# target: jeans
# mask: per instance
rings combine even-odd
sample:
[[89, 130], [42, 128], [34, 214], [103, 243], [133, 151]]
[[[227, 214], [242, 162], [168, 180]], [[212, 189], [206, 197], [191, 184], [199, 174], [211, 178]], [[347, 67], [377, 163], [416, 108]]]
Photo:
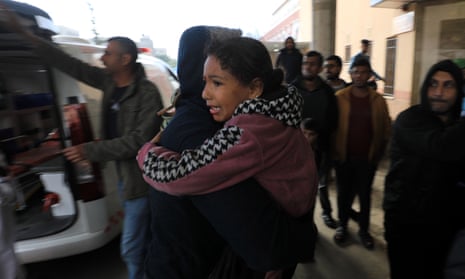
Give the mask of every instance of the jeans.
[[[147, 195], [136, 199], [126, 200], [123, 202], [124, 216], [123, 229], [121, 239], [121, 255], [127, 267], [129, 279], [140, 279], [144, 278], [144, 265], [146, 253], [146, 246], [150, 240], [150, 236], [149, 232], [150, 228], [150, 219], [149, 200]], [[121, 181], [118, 185], [119, 189], [123, 188]]]

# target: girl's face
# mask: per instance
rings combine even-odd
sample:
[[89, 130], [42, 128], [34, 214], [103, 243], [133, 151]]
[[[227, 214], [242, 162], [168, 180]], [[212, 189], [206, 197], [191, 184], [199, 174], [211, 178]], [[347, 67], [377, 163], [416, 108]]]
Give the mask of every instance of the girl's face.
[[215, 121], [222, 122], [229, 120], [232, 116], [234, 111], [239, 104], [246, 100], [255, 98], [262, 94], [262, 83], [258, 79], [251, 82], [251, 84], [246, 86], [242, 84], [232, 75], [227, 71], [222, 69], [217, 58], [213, 56], [208, 56], [205, 62], [204, 69], [204, 74], [205, 86], [201, 96], [207, 103], [209, 110]]

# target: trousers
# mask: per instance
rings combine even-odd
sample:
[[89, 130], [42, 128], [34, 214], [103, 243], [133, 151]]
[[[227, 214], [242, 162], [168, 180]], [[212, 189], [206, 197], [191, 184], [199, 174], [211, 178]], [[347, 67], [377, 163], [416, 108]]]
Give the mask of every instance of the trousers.
[[294, 266], [298, 262], [305, 262], [313, 259], [315, 243], [317, 234], [313, 219], [313, 211], [300, 218], [290, 217], [287, 213], [280, 209], [263, 188], [253, 178], [231, 187], [217, 192], [204, 195], [187, 197], [176, 197], [151, 189], [150, 194], [152, 218], [152, 241], [149, 248], [146, 264], [146, 278], [205, 278], [212, 271], [225, 247], [229, 246], [235, 254], [242, 258], [250, 269], [262, 272]]
[[[127, 267], [129, 279], [144, 279], [144, 266], [146, 254], [146, 246], [150, 239], [150, 222], [151, 222], [148, 196], [123, 201], [124, 216], [123, 225], [120, 248], [122, 257]], [[119, 182], [119, 188], [121, 189], [123, 183]]]
[[361, 232], [368, 232], [370, 223], [371, 199], [372, 185], [377, 166], [369, 162], [361, 160], [349, 160], [345, 162], [336, 164], [335, 168], [336, 172], [338, 216], [341, 227], [346, 227], [349, 219], [350, 213], [355, 196], [358, 196], [360, 204], [360, 209], [359, 226]]

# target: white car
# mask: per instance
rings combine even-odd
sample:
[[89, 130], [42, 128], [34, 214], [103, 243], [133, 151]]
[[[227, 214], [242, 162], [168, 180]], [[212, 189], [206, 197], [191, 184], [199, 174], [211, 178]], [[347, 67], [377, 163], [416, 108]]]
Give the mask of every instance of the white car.
[[[60, 154], [64, 147], [96, 139], [95, 135], [99, 129], [99, 115], [101, 93], [93, 88], [78, 82], [67, 75], [42, 63], [30, 46], [17, 35], [0, 29], [0, 142], [10, 161], [10, 169], [14, 178], [18, 199], [16, 207], [16, 235], [15, 250], [22, 263], [29, 263], [64, 257], [94, 250], [104, 245], [120, 234], [123, 215], [117, 191], [114, 164], [73, 165]], [[27, 4], [7, 0], [2, 3], [17, 12], [24, 24], [30, 26], [32, 30], [43, 37], [55, 42], [67, 52], [89, 63], [97, 64], [104, 48], [76, 38], [56, 36], [56, 30], [51, 19], [44, 11]], [[172, 96], [177, 88], [176, 76], [170, 72], [169, 67], [161, 60], [142, 54], [139, 59], [144, 65], [149, 79], [155, 83], [162, 93], [164, 104], [168, 105]]]

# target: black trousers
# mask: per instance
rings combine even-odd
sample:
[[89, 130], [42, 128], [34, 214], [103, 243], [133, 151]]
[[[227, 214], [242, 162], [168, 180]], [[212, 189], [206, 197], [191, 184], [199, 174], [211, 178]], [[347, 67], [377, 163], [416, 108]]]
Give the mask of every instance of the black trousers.
[[385, 238], [387, 242], [387, 248], [391, 279], [423, 278], [428, 279], [440, 279], [444, 278], [445, 265], [448, 252], [452, 243], [454, 234], [453, 230], [449, 229], [445, 226], [429, 224], [413, 224], [399, 223], [386, 216], [385, 221]]
[[171, 196], [150, 188], [151, 225], [152, 241], [147, 244], [148, 248], [145, 266], [146, 270], [146, 278], [207, 278], [209, 273], [213, 270], [216, 260], [221, 256], [221, 252], [225, 243], [208, 223], [206, 219], [201, 216], [189, 199]]
[[308, 261], [313, 259], [316, 236], [317, 232], [313, 220], [313, 212], [299, 218], [293, 218], [279, 208], [266, 191], [252, 179], [250, 179], [227, 189], [206, 195], [183, 198], [174, 197], [151, 189], [152, 233], [152, 241], [150, 245], [146, 262], [146, 278], [206, 278], [213, 269], [225, 247], [230, 246], [233, 252], [242, 259], [249, 268], [262, 273], [266, 271], [294, 267], [296, 263]]
[[321, 152], [320, 156], [320, 160], [318, 168], [319, 181], [318, 192], [319, 199], [322, 209], [322, 214], [328, 215], [332, 215], [332, 207], [330, 202], [328, 188], [328, 184], [330, 172], [332, 168], [332, 163], [328, 156], [327, 152]]
[[[229, 246], [233, 253], [242, 259], [248, 268], [253, 271], [263, 272], [295, 266], [297, 262], [309, 261], [313, 258], [317, 231], [313, 221], [313, 211], [300, 218], [292, 218], [278, 206], [266, 191], [252, 178], [229, 188], [211, 194], [179, 198], [150, 189], [152, 220], [152, 237], [146, 261], [146, 277], [160, 279], [174, 278], [205, 279], [212, 271], [225, 248]], [[221, 125], [213, 122], [209, 111], [181, 98], [182, 105], [176, 106], [176, 114], [162, 134], [161, 145], [180, 153], [184, 149], [197, 147], [207, 138], [212, 136]]]
[[445, 268], [445, 279], [452, 279], [465, 278], [465, 252], [464, 254], [465, 248], [465, 229], [463, 229], [457, 233], [455, 237], [449, 254], [448, 255]]
[[358, 196], [360, 204], [360, 209], [359, 226], [361, 232], [368, 232], [370, 223], [371, 199], [372, 185], [377, 166], [366, 161], [360, 160], [349, 160], [343, 163], [337, 163], [335, 167], [336, 172], [337, 190], [338, 217], [341, 226], [346, 227], [350, 216], [350, 213], [355, 196]]

